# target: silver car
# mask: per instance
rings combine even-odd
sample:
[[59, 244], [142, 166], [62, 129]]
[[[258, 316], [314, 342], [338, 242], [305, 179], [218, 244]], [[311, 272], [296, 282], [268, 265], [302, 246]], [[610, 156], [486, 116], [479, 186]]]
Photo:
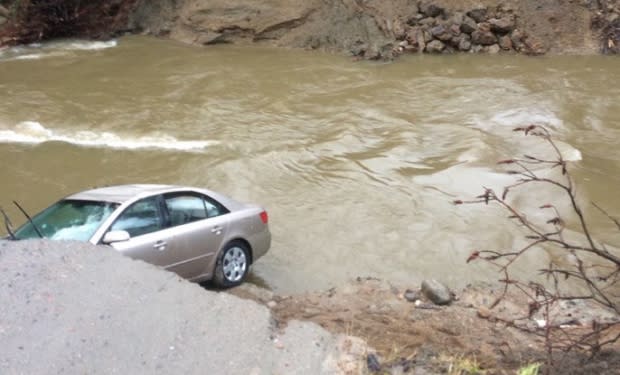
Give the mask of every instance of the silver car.
[[251, 264], [267, 252], [271, 241], [267, 212], [260, 206], [242, 203], [212, 191], [196, 188], [165, 185], [133, 184], [98, 188], [77, 193], [64, 198], [33, 217], [13, 233], [14, 239], [40, 238], [86, 241], [98, 245], [109, 245], [125, 255], [162, 267], [192, 281], [213, 280], [219, 287], [231, 287], [239, 284], [245, 279]]

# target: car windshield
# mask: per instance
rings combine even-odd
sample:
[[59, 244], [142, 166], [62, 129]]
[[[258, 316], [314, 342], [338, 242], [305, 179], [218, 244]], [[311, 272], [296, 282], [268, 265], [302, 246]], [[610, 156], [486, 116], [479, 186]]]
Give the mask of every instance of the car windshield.
[[37, 229], [28, 221], [15, 232], [15, 238], [20, 239], [41, 238], [37, 233], [36, 229], [40, 231], [43, 237], [55, 240], [65, 240], [88, 241], [99, 227], [104, 220], [108, 218], [113, 211], [118, 207], [117, 203], [102, 202], [96, 201], [66, 200], [61, 200], [33, 217], [32, 220]]

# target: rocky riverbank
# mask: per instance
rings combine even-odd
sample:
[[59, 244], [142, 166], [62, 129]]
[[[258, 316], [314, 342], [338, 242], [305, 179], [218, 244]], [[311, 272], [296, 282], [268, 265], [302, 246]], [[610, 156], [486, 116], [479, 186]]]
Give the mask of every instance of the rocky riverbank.
[[620, 46], [620, 0], [551, 0], [542, 2], [537, 0], [514, 1], [482, 0], [295, 0], [289, 1], [269, 0], [99, 0], [91, 3], [89, 9], [75, 1], [75, 13], [64, 1], [61, 15], [55, 16], [46, 8], [44, 17], [35, 17], [38, 8], [29, 2], [0, 1], [0, 25], [4, 24], [4, 30], [0, 31], [0, 46], [62, 36], [93, 37], [102, 38], [125, 32], [144, 33], [200, 45], [224, 43], [249, 43], [343, 52], [363, 59], [389, 59], [405, 53], [521, 53], [533, 55], [567, 53], [587, 54], [602, 53], [618, 53]]
[[[539, 315], [527, 317], [527, 304], [517, 295], [511, 295], [493, 309], [487, 308], [500, 293], [492, 287], [470, 287], [454, 292], [432, 279], [418, 287], [403, 287], [372, 278], [361, 278], [330, 290], [293, 295], [278, 295], [248, 283], [228, 291], [211, 291], [148, 264], [127, 258], [116, 252], [87, 244], [51, 241], [26, 241], [12, 242], [0, 240], [0, 317], [0, 345], [3, 350], [0, 366], [2, 374], [107, 373], [153, 373], [334, 374], [402, 373], [423, 374], [512, 374], [527, 365], [544, 363], [545, 349]], [[615, 374], [620, 365], [620, 342], [606, 347], [591, 361], [586, 351], [574, 350], [569, 355], [557, 357], [554, 374]], [[618, 317], [580, 301], [574, 301], [563, 306], [554, 323], [567, 325], [573, 330], [587, 330], [594, 320], [604, 322]]]
[[132, 27], [157, 35], [164, 35], [189, 43], [204, 45], [219, 43], [266, 43], [280, 46], [337, 51], [368, 59], [389, 59], [404, 53], [449, 53], [462, 52], [485, 53], [522, 53], [536, 55], [547, 53], [618, 53], [620, 8], [618, 0], [588, 1], [495, 1], [443, 0], [291, 1], [212, 1], [188, 0], [180, 2], [163, 0], [140, 5], [131, 18]]
[[[527, 301], [519, 294], [510, 294], [491, 310], [490, 306], [502, 292], [491, 286], [468, 286], [456, 292], [450, 292], [437, 281], [429, 280], [418, 286], [407, 287], [395, 285], [387, 281], [371, 278], [359, 278], [349, 283], [326, 291], [283, 296], [246, 284], [230, 291], [234, 295], [259, 302], [270, 308], [280, 327], [285, 327], [287, 322], [299, 320], [314, 322], [331, 332], [355, 336], [364, 339], [370, 347], [367, 352], [356, 352], [357, 357], [366, 356], [367, 368], [371, 373], [411, 374], [516, 374], [518, 370], [532, 364], [540, 364], [544, 367], [546, 352], [544, 341], [544, 318], [539, 314], [529, 315]], [[589, 359], [589, 352], [576, 350], [567, 354], [558, 353], [551, 374], [615, 374], [620, 365], [620, 342], [607, 347], [593, 359]], [[551, 324], [562, 325], [574, 333], [589, 329], [594, 321], [615, 321], [618, 316], [582, 301], [572, 301], [562, 305]]]

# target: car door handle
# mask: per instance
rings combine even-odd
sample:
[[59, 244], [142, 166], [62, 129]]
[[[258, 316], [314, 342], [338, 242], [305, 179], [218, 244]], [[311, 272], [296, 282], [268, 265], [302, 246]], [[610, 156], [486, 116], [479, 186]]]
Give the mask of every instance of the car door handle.
[[211, 229], [211, 232], [217, 234], [221, 234], [222, 228], [221, 226], [216, 226]]
[[158, 241], [152, 246], [156, 249], [160, 251], [164, 251], [166, 249], [167, 243], [168, 242], [162, 241]]

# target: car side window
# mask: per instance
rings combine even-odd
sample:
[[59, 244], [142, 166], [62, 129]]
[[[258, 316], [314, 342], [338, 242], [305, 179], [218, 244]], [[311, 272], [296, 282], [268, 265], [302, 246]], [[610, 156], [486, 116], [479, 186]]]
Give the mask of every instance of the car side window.
[[197, 195], [185, 194], [176, 194], [172, 195], [164, 196], [166, 206], [170, 219], [170, 226], [176, 226], [208, 218], [207, 211], [207, 207], [203, 198]]
[[213, 217], [222, 215], [228, 213], [229, 211], [220, 204], [208, 198], [205, 198], [205, 203], [208, 215], [208, 217]]
[[133, 237], [157, 231], [163, 228], [163, 221], [159, 209], [157, 197], [151, 197], [139, 201], [133, 204], [129, 207], [119, 216], [109, 230], [125, 230]]

